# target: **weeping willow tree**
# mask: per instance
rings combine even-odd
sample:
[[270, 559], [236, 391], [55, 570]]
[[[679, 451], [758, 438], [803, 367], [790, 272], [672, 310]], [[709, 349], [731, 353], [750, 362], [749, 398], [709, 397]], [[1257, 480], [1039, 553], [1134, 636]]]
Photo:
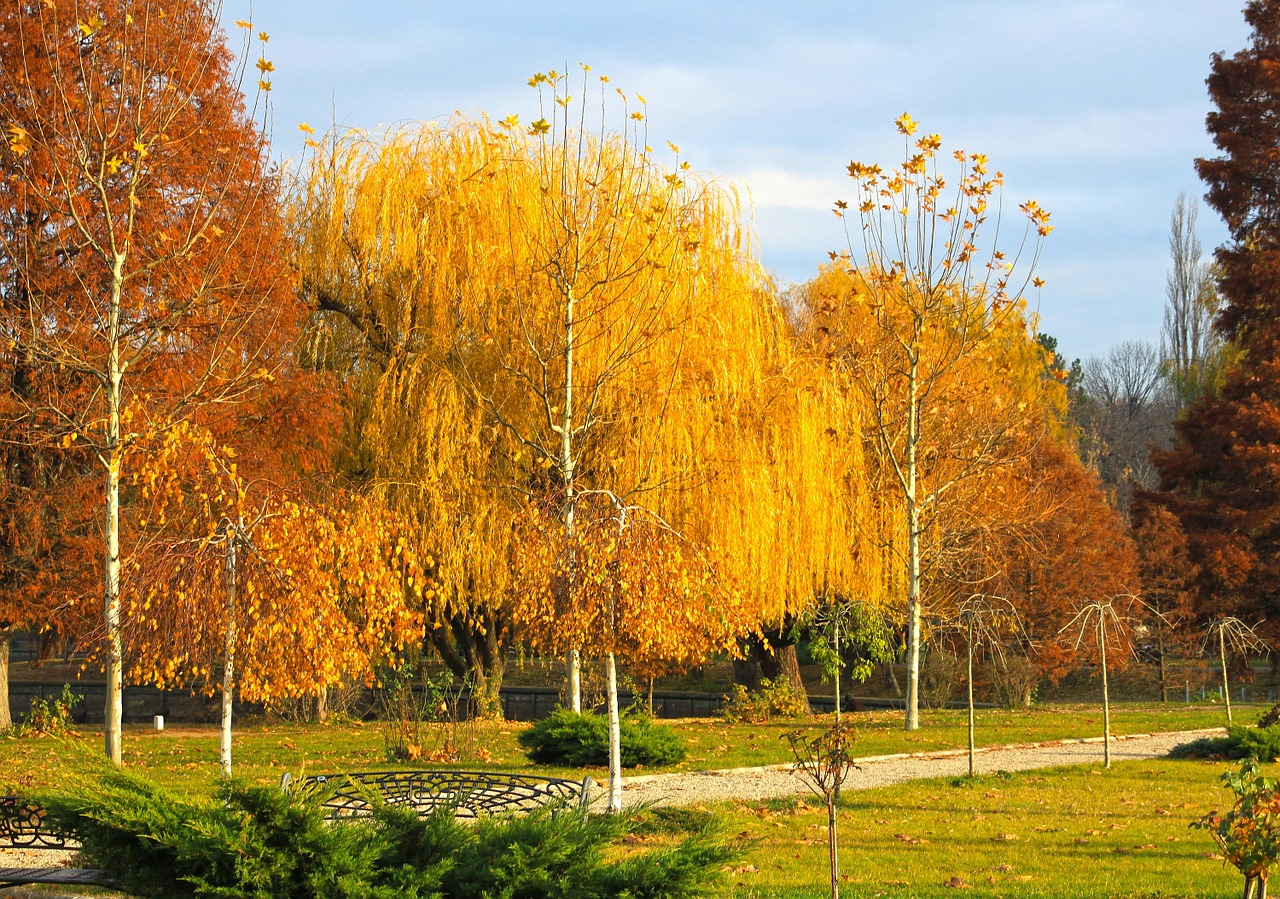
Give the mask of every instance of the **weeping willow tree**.
[[[429, 637], [449, 663], [460, 663], [496, 695], [505, 650], [514, 634], [539, 649], [602, 658], [612, 680], [618, 656], [641, 665], [664, 659], [690, 664], [791, 606], [808, 603], [825, 581], [866, 593], [880, 578], [876, 552], [863, 545], [859, 521], [868, 511], [860, 449], [840, 436], [861, 430], [857, 399], [833, 381], [829, 367], [799, 356], [752, 252], [735, 195], [674, 159], [667, 167], [652, 158], [640, 105], [601, 86], [599, 109], [567, 97], [564, 76], [553, 72], [531, 80], [546, 105], [534, 123], [465, 121], [400, 129], [375, 138], [354, 132], [326, 141], [310, 164], [293, 206], [303, 290], [316, 309], [315, 358], [344, 372], [353, 392], [350, 465], [390, 505], [417, 518], [422, 548], [434, 561], [428, 599]], [[569, 701], [578, 694], [571, 662]]]

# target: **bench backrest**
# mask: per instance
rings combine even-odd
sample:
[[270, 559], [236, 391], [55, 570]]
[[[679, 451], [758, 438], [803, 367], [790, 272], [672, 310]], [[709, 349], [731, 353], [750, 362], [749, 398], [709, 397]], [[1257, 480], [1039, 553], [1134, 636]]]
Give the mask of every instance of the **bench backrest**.
[[0, 795], [0, 847], [9, 848], [62, 850], [79, 848], [79, 842], [46, 826], [44, 809], [18, 795]]
[[452, 808], [458, 817], [474, 818], [481, 814], [526, 811], [545, 806], [585, 807], [590, 798], [591, 777], [580, 781], [532, 775], [458, 771], [399, 771], [395, 772], [367, 772], [333, 775], [314, 775], [295, 781], [286, 773], [282, 778], [282, 790], [315, 791], [323, 797], [321, 804], [329, 818], [368, 817], [377, 802], [411, 807], [421, 815], [439, 808]]

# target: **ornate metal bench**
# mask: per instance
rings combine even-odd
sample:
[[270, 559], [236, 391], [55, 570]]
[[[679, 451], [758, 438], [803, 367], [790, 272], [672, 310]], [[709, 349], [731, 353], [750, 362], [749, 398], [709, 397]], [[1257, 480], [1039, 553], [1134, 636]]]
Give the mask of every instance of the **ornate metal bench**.
[[296, 781], [286, 772], [280, 784], [283, 790], [314, 790], [324, 797], [321, 804], [330, 819], [370, 816], [375, 802], [410, 806], [423, 816], [438, 808], [452, 808], [458, 817], [475, 818], [481, 814], [526, 811], [545, 806], [578, 807], [585, 809], [589, 803], [593, 781], [589, 776], [580, 781], [533, 775], [460, 771], [401, 771], [319, 775], [309, 776]]
[[[0, 848], [28, 850], [73, 851], [80, 847], [73, 837], [47, 827], [44, 809], [18, 796], [0, 796]], [[0, 867], [0, 888], [35, 883], [60, 884], [110, 885], [114, 882], [99, 870], [61, 867], [27, 868]]]

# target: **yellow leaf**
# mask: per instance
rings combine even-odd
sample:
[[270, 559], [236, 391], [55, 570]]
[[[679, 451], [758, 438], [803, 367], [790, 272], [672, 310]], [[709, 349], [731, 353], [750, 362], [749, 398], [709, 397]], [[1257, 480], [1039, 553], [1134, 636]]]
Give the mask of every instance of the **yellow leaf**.
[[29, 151], [29, 136], [25, 129], [15, 124], [9, 126], [10, 135], [9, 144], [10, 149], [15, 155], [20, 156]]
[[272, 62], [264, 58], [260, 58], [256, 63], [256, 67], [264, 74], [269, 73], [274, 71], [274, 66]]

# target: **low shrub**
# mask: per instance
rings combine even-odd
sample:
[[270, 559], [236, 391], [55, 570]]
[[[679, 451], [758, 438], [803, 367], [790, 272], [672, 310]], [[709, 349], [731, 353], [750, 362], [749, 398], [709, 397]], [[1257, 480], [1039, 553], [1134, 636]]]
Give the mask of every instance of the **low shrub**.
[[1233, 725], [1228, 728], [1226, 736], [1202, 738], [1176, 746], [1168, 754], [1176, 758], [1253, 759], [1263, 762], [1270, 762], [1280, 758], [1280, 724], [1263, 727], [1248, 727], [1240, 725]]
[[984, 669], [991, 686], [994, 700], [1002, 707], [1008, 709], [1025, 709], [1031, 707], [1041, 676], [1039, 669], [1035, 664], [1025, 657], [1008, 653], [1002, 657], [992, 660]]
[[785, 677], [774, 680], [762, 679], [757, 690], [749, 691], [742, 684], [735, 684], [730, 694], [726, 695], [720, 713], [721, 717], [732, 723], [766, 723], [776, 718], [792, 719], [805, 716], [808, 712], [807, 698], [796, 690]]
[[705, 895], [723, 867], [742, 853], [708, 825], [662, 848], [639, 852], [629, 844], [625, 853], [617, 851], [639, 825], [631, 816], [589, 816], [581, 812], [544, 810], [520, 816], [486, 816], [468, 826], [443, 808], [423, 818], [402, 807], [379, 805], [371, 819], [327, 822], [314, 796], [286, 794], [274, 788], [224, 784], [214, 803], [179, 800], [134, 775], [113, 771], [76, 791], [34, 796], [60, 828], [80, 837], [86, 862], [116, 878], [125, 892], [150, 899], [201, 897], [276, 899], [350, 897], [357, 899], [480, 899], [484, 897], [646, 897], [676, 899]]
[[966, 661], [951, 653], [940, 649], [934, 649], [925, 656], [921, 663], [919, 683], [919, 694], [921, 702], [932, 708], [942, 708], [955, 696], [959, 693], [965, 682], [966, 674]]
[[30, 708], [23, 720], [16, 728], [17, 736], [55, 736], [67, 733], [73, 726], [72, 709], [82, 701], [83, 697], [73, 692], [68, 684], [64, 684], [59, 696], [48, 699], [33, 697], [30, 702]]
[[[592, 713], [577, 713], [561, 708], [518, 735], [517, 739], [529, 759], [540, 764], [552, 764], [576, 767], [604, 765], [608, 764], [608, 718]], [[623, 767], [674, 765], [686, 758], [687, 749], [683, 740], [673, 729], [634, 715], [624, 715], [620, 721], [621, 761]]]

